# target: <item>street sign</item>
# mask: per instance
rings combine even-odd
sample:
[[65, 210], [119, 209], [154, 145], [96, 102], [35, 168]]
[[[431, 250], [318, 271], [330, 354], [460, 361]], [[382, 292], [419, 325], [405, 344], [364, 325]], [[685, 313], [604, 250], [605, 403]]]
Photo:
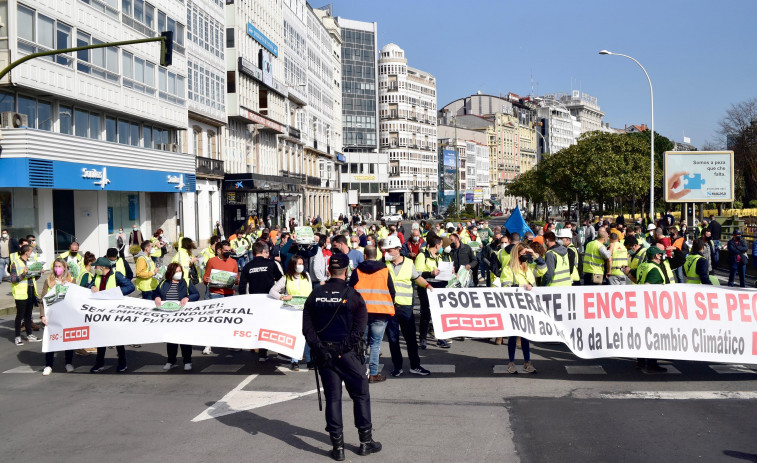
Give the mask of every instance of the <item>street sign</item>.
[[665, 164], [664, 189], [666, 202], [734, 202], [734, 176], [733, 151], [666, 151], [664, 155]]

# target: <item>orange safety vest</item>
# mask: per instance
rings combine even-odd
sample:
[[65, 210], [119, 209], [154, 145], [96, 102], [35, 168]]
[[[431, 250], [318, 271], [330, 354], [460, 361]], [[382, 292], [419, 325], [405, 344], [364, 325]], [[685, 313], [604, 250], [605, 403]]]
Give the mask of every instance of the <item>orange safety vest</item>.
[[387, 283], [389, 277], [388, 268], [384, 268], [372, 274], [366, 273], [358, 269], [358, 281], [354, 288], [363, 298], [366, 304], [367, 312], [377, 314], [386, 314], [391, 316], [395, 314], [394, 303], [390, 292], [388, 288]]
[[673, 244], [673, 246], [677, 248], [678, 250], [682, 250], [682, 246], [684, 242], [684, 238], [682, 237], [680, 238], [678, 238]]

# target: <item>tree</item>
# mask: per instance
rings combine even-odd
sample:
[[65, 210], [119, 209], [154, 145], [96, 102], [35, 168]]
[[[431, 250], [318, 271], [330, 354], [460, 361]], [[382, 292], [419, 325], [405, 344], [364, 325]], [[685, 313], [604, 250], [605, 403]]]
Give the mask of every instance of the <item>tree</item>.
[[718, 123], [719, 144], [734, 151], [734, 172], [736, 188], [736, 198], [743, 202], [747, 202], [757, 198], [757, 97], [731, 105], [726, 111], [725, 115]]

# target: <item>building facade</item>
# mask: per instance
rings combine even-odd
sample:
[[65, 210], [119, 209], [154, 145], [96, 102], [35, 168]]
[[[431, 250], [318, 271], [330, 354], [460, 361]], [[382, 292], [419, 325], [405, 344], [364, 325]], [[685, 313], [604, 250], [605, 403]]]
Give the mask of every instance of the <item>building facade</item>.
[[381, 49], [379, 60], [379, 90], [380, 144], [382, 152], [389, 153], [389, 195], [387, 200], [388, 212], [403, 211], [409, 215], [432, 212], [432, 207], [437, 198], [438, 182], [436, 82], [435, 78], [427, 73], [408, 66], [404, 50], [394, 44], [388, 44]]
[[556, 100], [565, 105], [570, 112], [580, 124], [580, 133], [583, 134], [589, 132], [601, 130], [604, 113], [600, 109], [597, 98], [589, 95], [578, 90], [573, 90], [569, 93], [564, 92], [547, 95], [544, 98]]
[[385, 212], [385, 204], [388, 193], [388, 154], [379, 152], [379, 138], [377, 53], [377, 26], [375, 22], [366, 22], [337, 17], [343, 39], [341, 52], [342, 62], [342, 137], [344, 154], [346, 163], [341, 166], [342, 175], [341, 182], [343, 191], [348, 194], [350, 213], [358, 213], [376, 218], [379, 213]]
[[150, 43], [80, 51], [75, 54], [33, 59], [15, 68], [0, 83], [0, 111], [2, 115], [3, 152], [0, 161], [0, 227], [10, 229], [12, 236], [35, 234], [43, 251], [42, 259], [50, 263], [55, 252], [68, 248], [71, 241], [79, 241], [81, 248], [102, 256], [114, 244], [119, 228], [129, 229], [136, 224], [146, 238], [160, 227], [169, 241], [173, 241], [195, 221], [195, 155], [186, 152], [181, 134], [188, 126], [187, 91], [186, 4], [180, 0], [149, 2], [137, 0], [87, 2], [80, 0], [44, 1], [40, 0], [8, 1], [0, 13], [7, 40], [0, 42], [0, 59], [3, 67], [22, 56], [41, 51], [157, 36], [159, 31], [173, 30], [175, 43], [172, 67], [159, 66], [160, 44]]

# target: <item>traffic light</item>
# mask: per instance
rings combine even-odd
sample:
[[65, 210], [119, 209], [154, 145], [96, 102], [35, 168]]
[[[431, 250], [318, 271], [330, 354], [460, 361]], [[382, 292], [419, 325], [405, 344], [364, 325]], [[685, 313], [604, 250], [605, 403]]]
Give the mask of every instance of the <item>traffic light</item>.
[[173, 31], [165, 31], [161, 32], [161, 36], [166, 38], [161, 43], [161, 47], [160, 66], [168, 66], [172, 64], [173, 40]]

